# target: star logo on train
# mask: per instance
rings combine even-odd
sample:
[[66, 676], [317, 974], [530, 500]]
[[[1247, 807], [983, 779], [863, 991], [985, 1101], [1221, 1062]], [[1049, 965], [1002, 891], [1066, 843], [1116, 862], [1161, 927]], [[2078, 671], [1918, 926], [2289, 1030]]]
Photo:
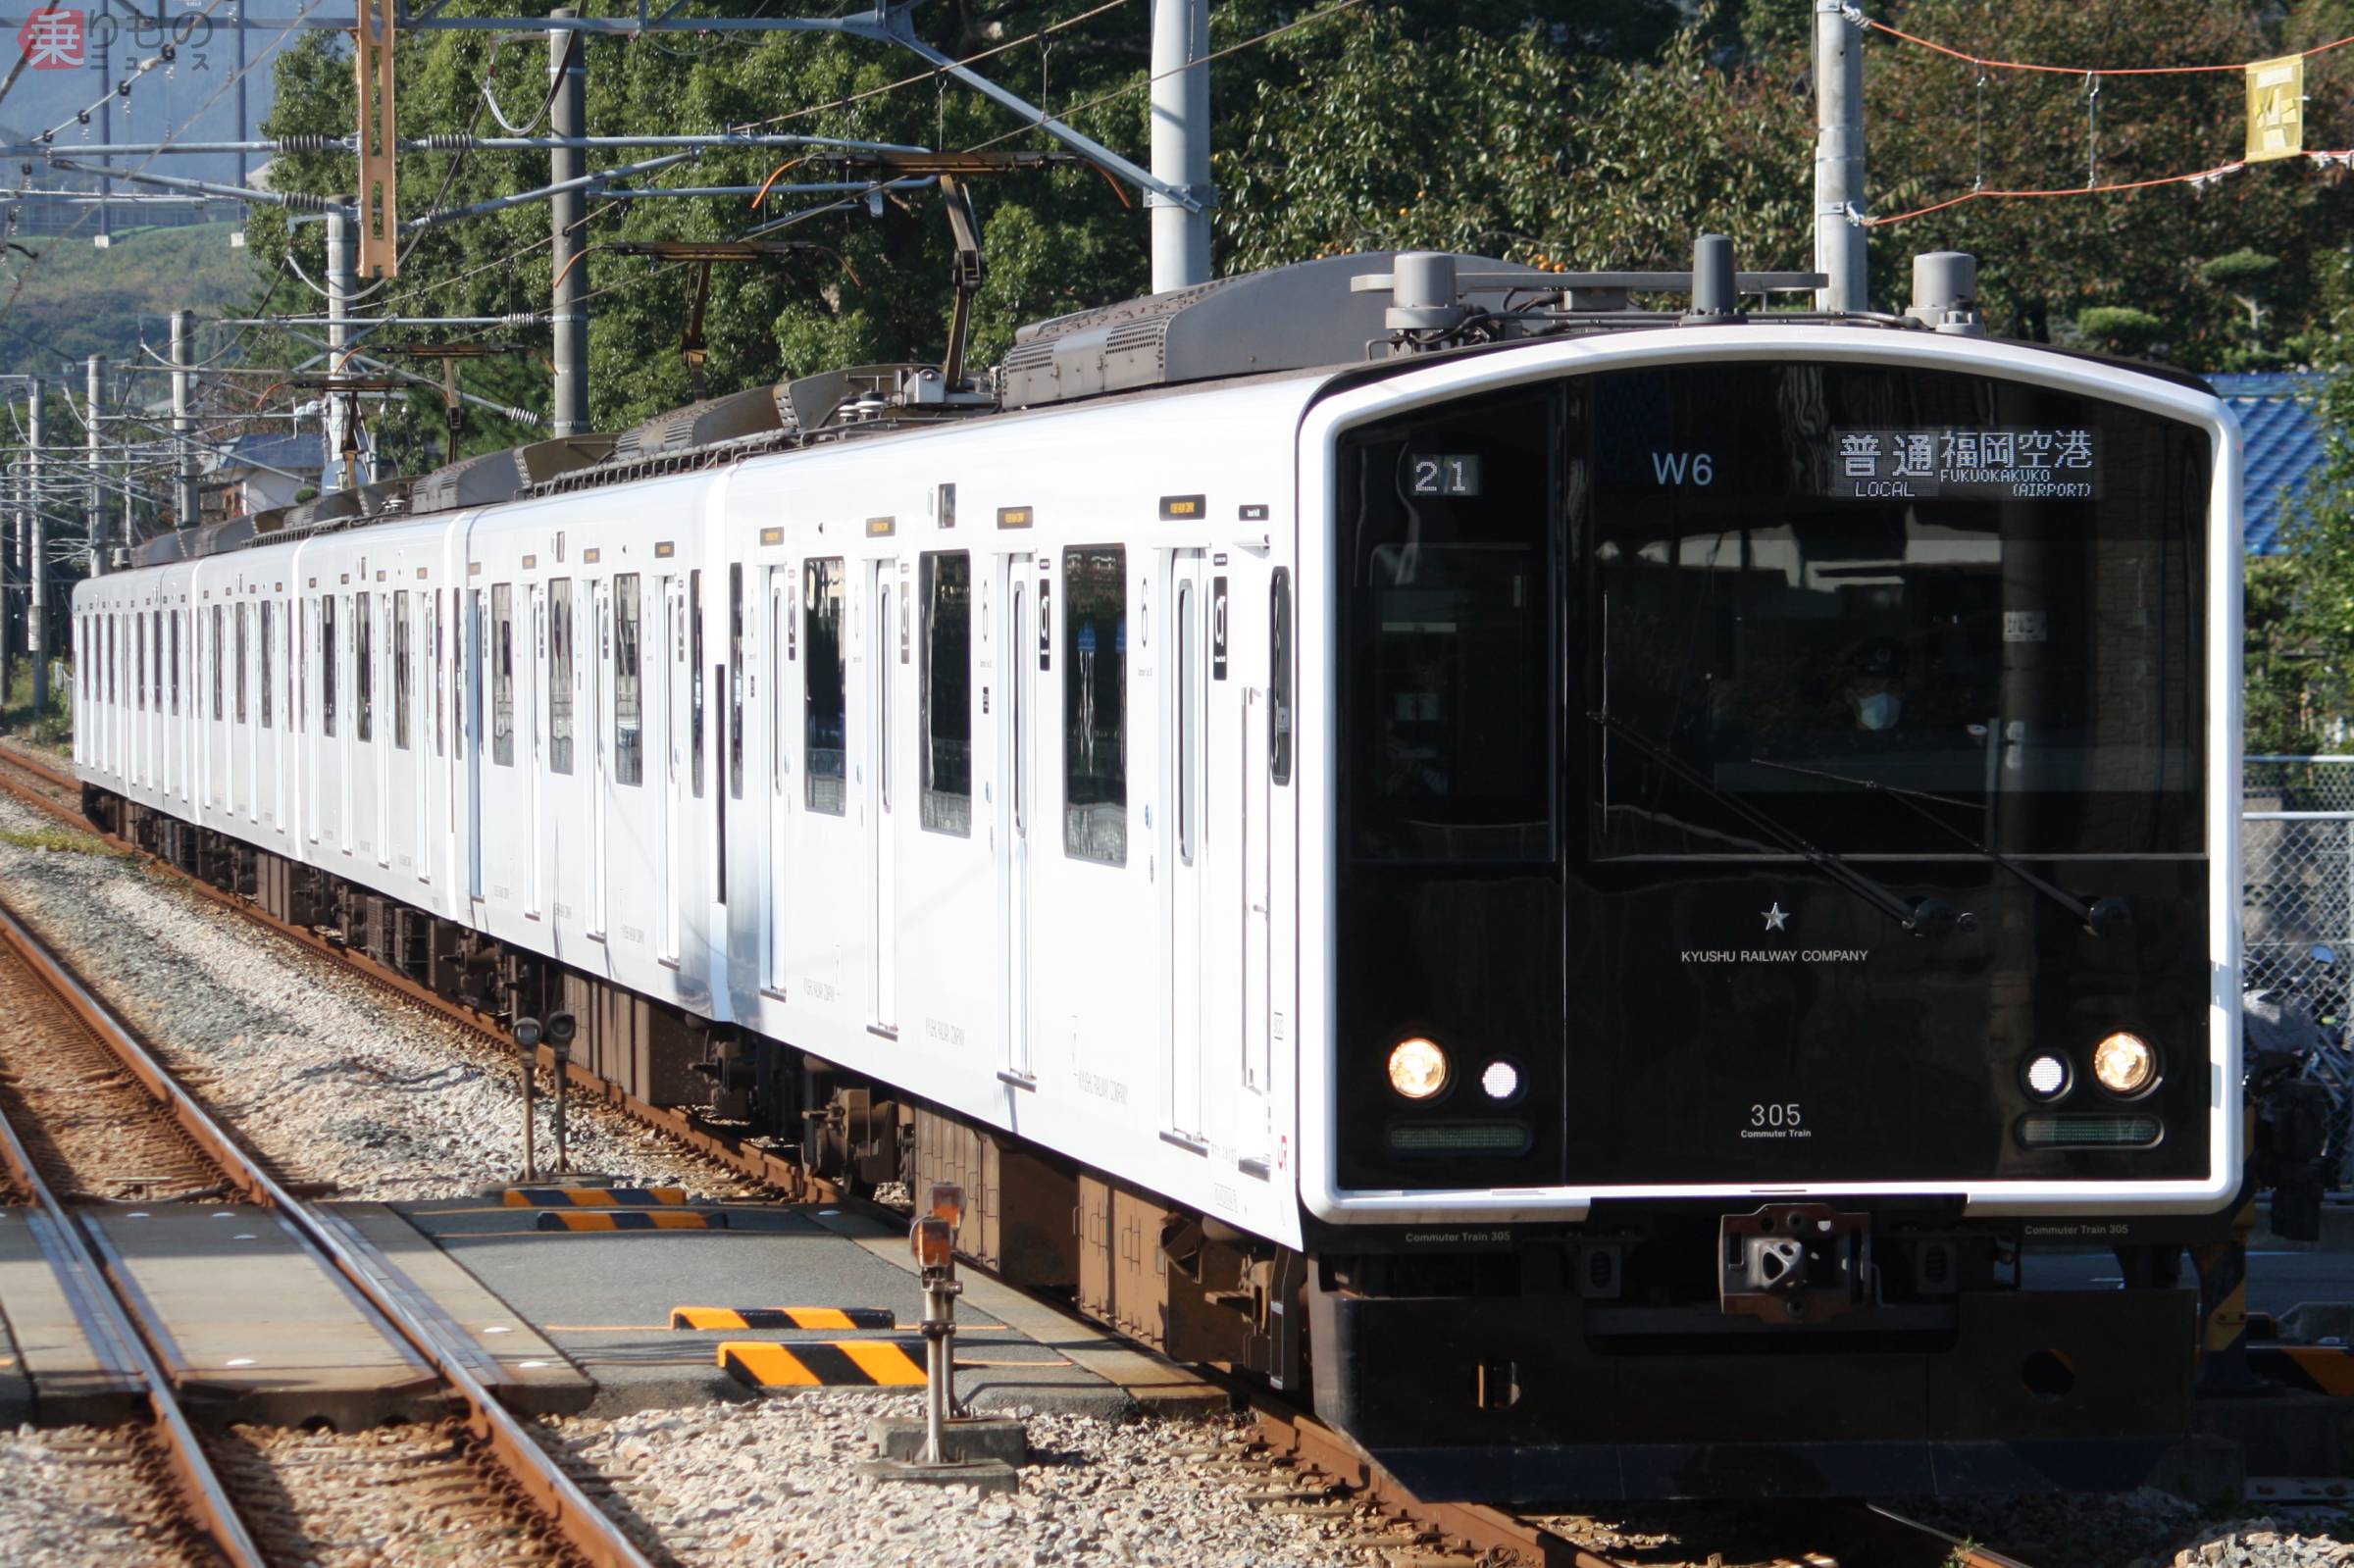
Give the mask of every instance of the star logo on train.
[[1770, 932], [1785, 930], [1789, 912], [1783, 911], [1776, 900], [1772, 906], [1763, 913], [1766, 931]]

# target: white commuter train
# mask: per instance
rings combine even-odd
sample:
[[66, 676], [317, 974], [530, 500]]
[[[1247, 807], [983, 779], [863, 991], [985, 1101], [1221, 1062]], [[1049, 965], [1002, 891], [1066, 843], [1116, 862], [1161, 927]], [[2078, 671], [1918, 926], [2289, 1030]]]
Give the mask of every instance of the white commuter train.
[[[1306, 1382], [1326, 1414], [1425, 1492], [1471, 1497], [1962, 1490], [2130, 1482], [2187, 1419], [2190, 1310], [2178, 1259], [2241, 1184], [2236, 972], [2237, 431], [2191, 378], [1984, 338], [1965, 267], [1908, 318], [1741, 315], [1740, 298], [1813, 279], [1741, 274], [1707, 240], [1692, 275], [1543, 275], [1468, 258], [1348, 256], [1029, 328], [986, 384], [880, 366], [726, 398], [620, 438], [531, 447], [218, 535], [77, 588], [77, 765], [102, 820], [448, 992], [496, 1010], [580, 1012], [588, 1059], [638, 1095], [745, 1118], [852, 1180], [963, 1178], [982, 1193], [968, 1249], [1169, 1349]], [[2045, 1237], [2118, 1244], [2136, 1290], [2030, 1290], [2017, 1260]], [[1690, 291], [1689, 312], [1629, 310], [1642, 289]]]

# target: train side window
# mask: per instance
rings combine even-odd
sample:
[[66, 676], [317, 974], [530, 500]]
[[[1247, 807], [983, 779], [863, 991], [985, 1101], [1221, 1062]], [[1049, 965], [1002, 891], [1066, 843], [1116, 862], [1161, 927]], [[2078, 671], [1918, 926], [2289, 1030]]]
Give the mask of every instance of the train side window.
[[614, 581], [615, 625], [614, 669], [615, 778], [620, 784], [641, 785], [643, 774], [641, 683], [642, 675], [640, 576], [634, 573], [617, 575]]
[[554, 579], [549, 582], [549, 645], [548, 693], [550, 769], [554, 774], [569, 775], [573, 772], [573, 705], [574, 609], [571, 579]]
[[1125, 548], [1102, 544], [1069, 549], [1064, 554], [1065, 851], [1070, 857], [1117, 866], [1126, 864], [1125, 686], [1126, 628]]
[[170, 630], [169, 670], [170, 713], [176, 717], [180, 713], [181, 672], [185, 612], [180, 609], [168, 612]]
[[1268, 754], [1271, 784], [1284, 786], [1291, 782], [1294, 728], [1293, 676], [1293, 637], [1291, 574], [1288, 568], [1277, 568], [1273, 574], [1270, 603], [1270, 651]]
[[266, 599], [259, 605], [258, 641], [259, 679], [258, 688], [259, 720], [262, 729], [273, 729], [274, 710], [273, 693], [273, 639], [275, 629], [274, 605]]
[[[921, 558], [923, 663], [921, 672], [922, 744], [920, 806], [923, 828], [967, 836], [971, 828], [971, 683], [972, 617], [970, 557], [968, 553], [925, 553]], [[951, 498], [953, 486], [943, 486]]]
[[147, 705], [147, 652], [146, 618], [134, 611], [130, 615], [130, 646], [136, 708], [143, 712]]
[[248, 722], [247, 690], [249, 652], [249, 605], [240, 602], [234, 609], [234, 719], [239, 726]]
[[212, 685], [212, 717], [216, 722], [225, 719], [226, 695], [225, 649], [226, 642], [224, 607], [216, 604], [211, 607], [210, 632]]
[[844, 767], [846, 750], [845, 662], [843, 649], [844, 563], [840, 557], [808, 560], [804, 564], [802, 647], [804, 651], [804, 803], [813, 811], [840, 816], [845, 812]]
[[355, 737], [361, 743], [371, 743], [373, 738], [374, 647], [371, 593], [362, 590], [354, 596], [352, 621], [355, 643], [353, 661], [356, 686], [355, 703]]
[[742, 569], [741, 562], [730, 565], [730, 682], [727, 747], [730, 796], [742, 799], [744, 643], [745, 621], [744, 616]]
[[392, 595], [393, 721], [393, 738], [396, 749], [410, 749], [410, 723], [413, 646], [410, 623], [410, 596], [408, 590], [394, 590]]
[[690, 572], [689, 605], [690, 634], [691, 748], [691, 774], [692, 795], [698, 799], [703, 798], [705, 785], [704, 729], [705, 717], [705, 692], [703, 612], [700, 569]]
[[110, 611], [105, 614], [106, 703], [110, 706], [120, 705], [119, 662], [117, 651], [119, 614]]

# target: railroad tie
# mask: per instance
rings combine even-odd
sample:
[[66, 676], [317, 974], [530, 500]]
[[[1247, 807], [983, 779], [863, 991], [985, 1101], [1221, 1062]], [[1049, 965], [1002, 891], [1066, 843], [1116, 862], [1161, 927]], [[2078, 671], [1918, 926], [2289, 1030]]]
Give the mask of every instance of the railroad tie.
[[724, 1213], [709, 1213], [637, 1210], [572, 1211], [544, 1210], [536, 1215], [535, 1228], [540, 1231], [612, 1231], [728, 1229], [728, 1216]]
[[533, 1208], [558, 1208], [571, 1207], [601, 1209], [678, 1206], [689, 1203], [689, 1193], [682, 1188], [659, 1187], [651, 1188], [509, 1188], [501, 1200], [506, 1207]]
[[843, 1330], [895, 1329], [897, 1325], [894, 1310], [864, 1307], [805, 1307], [741, 1308], [686, 1306], [672, 1308], [669, 1326], [674, 1330]]
[[717, 1347], [717, 1364], [737, 1379], [754, 1388], [836, 1387], [920, 1387], [926, 1382], [922, 1340], [913, 1339], [802, 1342], [787, 1344], [764, 1341], [722, 1341]]

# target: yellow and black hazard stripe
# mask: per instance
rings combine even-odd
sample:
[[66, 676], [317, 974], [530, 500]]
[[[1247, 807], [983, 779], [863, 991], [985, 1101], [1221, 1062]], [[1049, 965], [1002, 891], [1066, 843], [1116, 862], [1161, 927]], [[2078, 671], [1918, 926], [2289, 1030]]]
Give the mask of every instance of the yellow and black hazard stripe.
[[688, 1306], [672, 1308], [669, 1326], [675, 1330], [890, 1330], [897, 1326], [894, 1310], [862, 1307], [808, 1307], [732, 1308]]
[[717, 1364], [742, 1382], [756, 1388], [829, 1387], [915, 1387], [926, 1383], [923, 1341], [910, 1339], [888, 1339], [780, 1343], [761, 1341], [722, 1341], [717, 1348]]
[[2354, 1346], [2258, 1343], [2248, 1347], [2248, 1368], [2268, 1381], [2335, 1397], [2354, 1396]]
[[563, 1208], [570, 1207], [603, 1209], [677, 1206], [688, 1204], [690, 1196], [683, 1188], [511, 1188], [504, 1192], [503, 1206], [523, 1208]]
[[592, 1231], [728, 1229], [726, 1213], [630, 1210], [581, 1211], [546, 1210], [536, 1215], [535, 1228], [540, 1231]]

